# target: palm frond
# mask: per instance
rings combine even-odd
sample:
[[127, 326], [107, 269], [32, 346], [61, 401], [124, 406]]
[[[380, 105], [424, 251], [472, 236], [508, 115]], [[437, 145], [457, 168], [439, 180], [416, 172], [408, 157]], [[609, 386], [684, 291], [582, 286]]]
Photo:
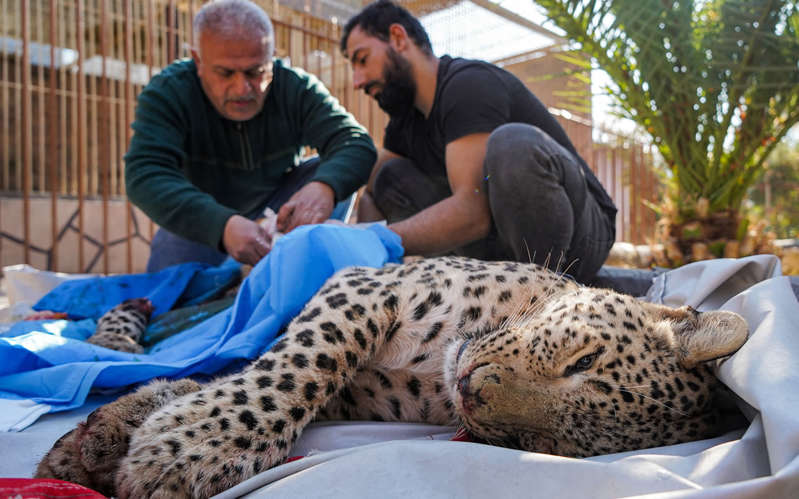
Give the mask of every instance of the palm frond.
[[672, 172], [672, 196], [675, 201], [708, 198], [711, 202], [711, 210], [738, 210], [744, 196], [773, 147], [799, 119], [799, 6], [793, 0], [536, 0], [553, 22], [562, 29], [581, 51], [590, 57], [593, 65], [606, 71], [615, 85], [606, 90], [624, 115], [640, 124], [649, 134]]

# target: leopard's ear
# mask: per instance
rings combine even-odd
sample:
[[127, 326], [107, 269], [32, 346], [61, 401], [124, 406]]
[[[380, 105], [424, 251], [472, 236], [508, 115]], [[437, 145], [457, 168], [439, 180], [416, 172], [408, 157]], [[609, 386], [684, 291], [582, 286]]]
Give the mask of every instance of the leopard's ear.
[[649, 304], [647, 307], [651, 313], [658, 315], [661, 321], [661, 331], [669, 328], [673, 339], [669, 342], [673, 345], [678, 360], [685, 368], [690, 369], [703, 362], [709, 361], [730, 355], [739, 349], [748, 338], [748, 327], [746, 322], [739, 314], [728, 311], [715, 311], [699, 312], [690, 307], [682, 307], [674, 309], [665, 306]]

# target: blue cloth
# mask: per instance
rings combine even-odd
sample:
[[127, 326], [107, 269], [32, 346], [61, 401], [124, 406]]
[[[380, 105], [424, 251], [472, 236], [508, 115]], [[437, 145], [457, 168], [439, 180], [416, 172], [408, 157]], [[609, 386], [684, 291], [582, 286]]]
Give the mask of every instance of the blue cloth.
[[[280, 239], [268, 256], [259, 262], [242, 284], [233, 305], [228, 309], [155, 345], [148, 354], [132, 354], [117, 352], [83, 342], [68, 336], [53, 334], [35, 327], [21, 335], [0, 337], [0, 366], [14, 366], [0, 375], [0, 398], [27, 399], [51, 405], [51, 411], [67, 410], [82, 405], [91, 387], [121, 387], [159, 377], [181, 377], [196, 373], [211, 374], [238, 360], [256, 357], [272, 345], [279, 330], [295, 316], [310, 298], [335, 271], [353, 265], [379, 267], [388, 262], [399, 262], [403, 252], [399, 236], [381, 225], [371, 225], [365, 229], [327, 224], [300, 227]], [[104, 301], [87, 293], [87, 298], [92, 304]]]
[[36, 310], [48, 310], [67, 313], [70, 319], [98, 318], [113, 307], [126, 299], [144, 297], [149, 298], [154, 307], [152, 316], [155, 317], [171, 309], [174, 305], [183, 306], [201, 302], [233, 283], [240, 275], [240, 265], [234, 261], [219, 267], [212, 267], [207, 264], [197, 263], [186, 263], [172, 266], [155, 273], [131, 274], [112, 276], [101, 276], [64, 281], [39, 300], [33, 307]]

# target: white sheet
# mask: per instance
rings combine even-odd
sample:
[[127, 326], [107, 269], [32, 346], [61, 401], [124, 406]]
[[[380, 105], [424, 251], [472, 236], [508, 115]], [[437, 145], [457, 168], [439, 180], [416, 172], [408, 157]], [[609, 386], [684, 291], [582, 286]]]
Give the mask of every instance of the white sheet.
[[[292, 454], [308, 456], [262, 473], [217, 497], [332, 497], [551, 497], [744, 498], [799, 498], [799, 306], [787, 277], [779, 277], [779, 262], [775, 257], [759, 256], [742, 259], [699, 262], [658, 276], [648, 298], [671, 305], [689, 304], [700, 310], [719, 308], [740, 312], [750, 325], [750, 340], [733, 356], [719, 366], [719, 377], [741, 398], [742, 410], [752, 418], [748, 428], [715, 439], [580, 460], [518, 451], [477, 444], [447, 441], [454, 429], [425, 425], [357, 422], [313, 424], [302, 436]], [[15, 458], [0, 461], [0, 477], [30, 477], [38, 460], [58, 438], [100, 402], [94, 397], [91, 405], [69, 414], [48, 414], [24, 432], [0, 434], [0, 448]]]

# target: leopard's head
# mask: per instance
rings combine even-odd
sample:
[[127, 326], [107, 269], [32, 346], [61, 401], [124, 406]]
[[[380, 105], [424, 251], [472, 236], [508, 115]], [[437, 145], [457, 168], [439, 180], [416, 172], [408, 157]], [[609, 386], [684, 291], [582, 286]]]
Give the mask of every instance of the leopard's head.
[[712, 395], [718, 383], [710, 362], [734, 353], [748, 338], [745, 319], [730, 311], [699, 312], [689, 307], [674, 308], [642, 302], [631, 297], [606, 290], [582, 288], [547, 299], [532, 311], [490, 332], [468, 334], [450, 345], [447, 354], [447, 385], [460, 418], [470, 432], [492, 444], [568, 456], [581, 457], [665, 445], [707, 437], [714, 430]]

